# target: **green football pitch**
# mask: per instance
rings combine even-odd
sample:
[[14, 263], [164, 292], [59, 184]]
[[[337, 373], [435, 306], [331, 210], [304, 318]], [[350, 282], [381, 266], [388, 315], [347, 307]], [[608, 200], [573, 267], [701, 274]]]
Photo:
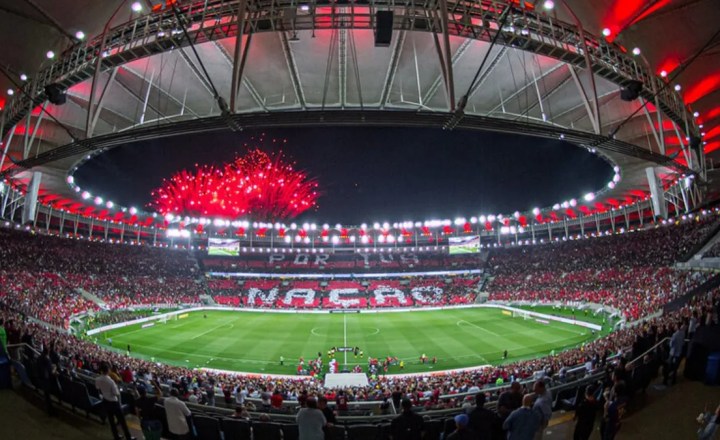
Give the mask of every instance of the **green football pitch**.
[[[389, 373], [426, 372], [508, 362], [546, 355], [577, 346], [596, 337], [587, 328], [556, 322], [542, 324], [534, 320], [504, 315], [499, 309], [473, 308], [385, 313], [321, 314], [299, 313], [295, 314], [225, 311], [191, 312], [186, 318], [169, 321], [145, 328], [138, 324], [93, 335], [98, 343], [107, 346], [111, 338], [113, 350], [125, 350], [130, 345], [131, 355], [152, 361], [194, 368], [202, 367], [255, 373], [294, 374], [300, 357], [313, 358], [321, 351], [327, 365], [327, 352], [331, 347], [356, 346], [364, 351], [364, 358], [357, 358], [351, 353], [336, 353], [336, 360], [350, 368], [359, 363], [366, 372], [367, 358], [393, 356], [405, 361], [405, 367], [402, 371], [396, 366], [391, 367]], [[422, 354], [437, 359], [437, 364], [423, 364], [418, 360]], [[503, 350], [508, 350], [508, 360], [503, 360]], [[284, 365], [280, 365], [280, 356], [285, 358]]]

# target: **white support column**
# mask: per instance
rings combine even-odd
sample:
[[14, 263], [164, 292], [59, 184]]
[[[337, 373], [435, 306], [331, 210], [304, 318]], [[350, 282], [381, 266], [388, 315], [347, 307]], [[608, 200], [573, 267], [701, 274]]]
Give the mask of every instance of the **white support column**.
[[29, 222], [34, 220], [37, 207], [37, 198], [42, 176], [42, 172], [33, 172], [25, 196], [25, 202], [23, 206], [22, 217], [22, 224], [26, 224]]
[[[667, 204], [662, 184], [657, 174], [657, 170], [653, 167], [648, 167], [645, 169], [651, 196], [652, 206], [655, 217], [666, 219], [668, 216]], [[643, 222], [641, 214], [640, 222]], [[638, 210], [639, 208], [639, 202], [638, 204]]]

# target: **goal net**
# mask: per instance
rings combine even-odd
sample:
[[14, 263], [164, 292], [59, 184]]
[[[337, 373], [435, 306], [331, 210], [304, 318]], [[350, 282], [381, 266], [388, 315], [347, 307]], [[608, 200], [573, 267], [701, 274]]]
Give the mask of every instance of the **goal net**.
[[530, 315], [527, 311], [513, 310], [512, 313], [512, 317], [515, 318], [521, 318], [525, 320], [529, 320], [530, 319]]

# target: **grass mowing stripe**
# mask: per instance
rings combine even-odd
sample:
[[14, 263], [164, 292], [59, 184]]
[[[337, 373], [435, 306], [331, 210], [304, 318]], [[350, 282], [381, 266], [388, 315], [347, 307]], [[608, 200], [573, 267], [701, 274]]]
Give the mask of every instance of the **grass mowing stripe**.
[[[508, 317], [493, 309], [448, 309], [450, 310], [367, 314], [282, 314], [228, 311], [210, 311], [191, 313], [188, 318], [142, 329], [139, 324], [107, 332], [116, 347], [132, 344], [134, 355], [184, 366], [208, 366], [220, 369], [264, 373], [294, 374], [299, 356], [309, 360], [321, 352], [327, 366], [327, 350], [333, 346], [358, 346], [366, 353], [363, 359], [348, 356], [347, 366], [367, 366], [367, 357], [396, 356], [406, 361], [404, 372], [425, 372], [503, 362], [502, 353], [506, 348], [513, 360], [548, 354], [552, 350], [558, 351], [564, 347], [573, 347], [594, 337], [590, 332], [572, 325], [560, 323], [542, 324], [534, 321]], [[424, 353], [430, 358], [438, 357], [439, 365], [419, 364], [419, 356]], [[391, 367], [389, 373], [399, 373], [399, 367]], [[280, 354], [286, 359], [285, 366], [279, 363]], [[337, 359], [344, 362], [344, 356]]]

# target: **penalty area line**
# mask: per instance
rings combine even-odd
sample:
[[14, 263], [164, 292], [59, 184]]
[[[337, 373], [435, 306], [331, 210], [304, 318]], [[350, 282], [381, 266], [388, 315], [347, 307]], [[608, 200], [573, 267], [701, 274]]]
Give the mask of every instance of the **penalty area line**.
[[465, 320], [460, 320], [455, 324], [459, 327], [462, 327], [460, 323], [463, 323], [470, 326], [480, 330], [497, 337], [503, 337], [503, 336], [472, 323]]

